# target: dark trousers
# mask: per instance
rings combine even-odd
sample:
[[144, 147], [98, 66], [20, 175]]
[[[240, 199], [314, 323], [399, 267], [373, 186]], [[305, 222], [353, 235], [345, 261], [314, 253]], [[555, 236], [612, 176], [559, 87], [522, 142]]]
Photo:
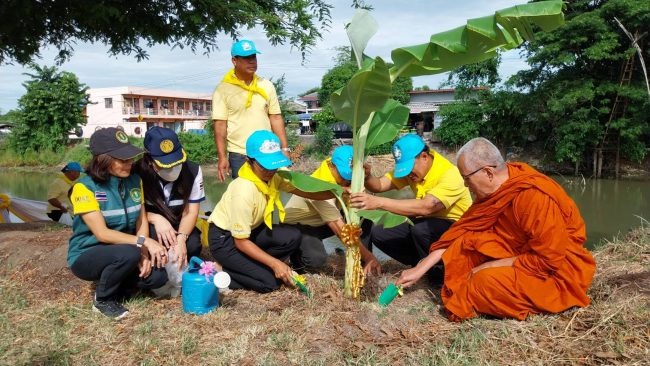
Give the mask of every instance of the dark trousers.
[[238, 177], [238, 172], [241, 167], [245, 163], [246, 159], [246, 155], [244, 155], [237, 153], [229, 152], [229, 154], [228, 159], [231, 170], [231, 175], [232, 179], [234, 179]]
[[[210, 251], [214, 258], [223, 266], [223, 270], [229, 274], [231, 278], [230, 289], [250, 289], [262, 293], [270, 292], [279, 288], [280, 282], [269, 267], [251, 258], [237, 249], [230, 231], [224, 230], [211, 223], [208, 235]], [[273, 225], [273, 231], [263, 223], [252, 231], [249, 239], [261, 249], [270, 255], [281, 260], [288, 258], [299, 246], [301, 241], [300, 232], [294, 227], [282, 224]]]
[[[195, 227], [190, 234], [188, 239], [186, 241], [187, 259], [189, 260], [193, 256], [199, 257], [201, 253], [202, 248], [201, 243], [201, 232]], [[149, 235], [151, 239], [158, 240], [154, 225], [149, 223]], [[177, 230], [179, 228], [174, 228]]]
[[59, 221], [61, 217], [63, 212], [60, 210], [52, 210], [51, 212], [46, 214], [47, 216], [55, 222], [57, 222]]
[[[327, 255], [323, 240], [327, 238], [335, 235], [328, 225], [314, 226], [296, 224], [294, 225], [301, 233], [302, 237], [300, 247], [291, 255], [291, 263], [297, 271], [308, 269], [315, 269], [324, 265], [327, 259]], [[370, 236], [372, 225], [372, 221], [368, 220], [364, 220], [361, 226], [362, 230], [361, 241], [371, 252]]]
[[140, 278], [138, 267], [140, 256], [140, 249], [133, 245], [122, 244], [118, 245], [99, 244], [83, 252], [71, 266], [71, 270], [75, 276], [88, 281], [98, 281], [96, 289], [96, 300], [106, 300], [113, 299], [118, 295], [120, 289], [135, 286], [142, 289], [155, 289], [164, 285], [167, 281], [167, 274], [164, 268], [153, 268], [151, 274], [145, 278]]
[[379, 225], [373, 226], [371, 235], [371, 239], [374, 245], [375, 245], [390, 257], [404, 264], [414, 266], [423, 258], [429, 254], [429, 248], [432, 243], [438, 240], [443, 233], [450, 227], [453, 221], [439, 218], [412, 218], [414, 225], [404, 223], [390, 229], [386, 229]]

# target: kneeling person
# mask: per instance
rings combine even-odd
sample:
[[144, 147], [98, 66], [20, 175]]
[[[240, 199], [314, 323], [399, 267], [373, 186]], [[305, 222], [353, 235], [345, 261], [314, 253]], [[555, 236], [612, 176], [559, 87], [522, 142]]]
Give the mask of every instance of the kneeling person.
[[[302, 233], [301, 245], [290, 259], [296, 270], [304, 269], [315, 269], [325, 264], [327, 254], [322, 240], [335, 235], [339, 235], [344, 224], [336, 199], [332, 199], [324, 201], [310, 200], [295, 195], [290, 198], [285, 207], [286, 213], [284, 223], [295, 225]], [[311, 174], [312, 177], [345, 187], [350, 187], [352, 176], [351, 164], [353, 155], [353, 146], [340, 146], [333, 151], [332, 157], [323, 161], [318, 169]], [[381, 273], [381, 266], [372, 253], [364, 246], [360, 246], [361, 254], [364, 265], [364, 272], [368, 274], [372, 273], [377, 274]], [[366, 246], [368, 240], [372, 222], [366, 219], [362, 227], [363, 232], [362, 241]]]
[[214, 258], [223, 266], [223, 270], [229, 274], [232, 280], [230, 289], [251, 289], [262, 293], [272, 291], [280, 287], [280, 281], [292, 287], [292, 269], [284, 262], [300, 247], [301, 235], [297, 228], [284, 224], [272, 225], [272, 214], [276, 205], [279, 212], [280, 220], [284, 220], [284, 210], [280, 198], [280, 191], [290, 192], [311, 199], [326, 199], [333, 198], [331, 192], [308, 193], [298, 190], [287, 181], [275, 174], [278, 169], [289, 166], [291, 162], [281, 151], [279, 138], [270, 131], [258, 130], [249, 137], [246, 143], [247, 160], [239, 171], [239, 177], [231, 182], [208, 220], [210, 227], [208, 235], [210, 250]]
[[382, 209], [396, 214], [410, 217], [414, 224], [405, 223], [389, 229], [378, 226], [372, 227], [371, 242], [392, 258], [404, 264], [414, 266], [423, 258], [428, 255], [430, 244], [438, 239], [455, 221], [459, 219], [472, 203], [470, 193], [465, 186], [457, 168], [445, 158], [428, 147], [420, 136], [408, 133], [396, 141], [392, 149], [395, 161], [395, 170], [381, 177], [371, 177], [368, 171], [365, 186], [370, 192], [383, 192], [402, 188], [409, 186], [415, 195], [415, 199], [394, 199], [371, 195], [363, 192], [352, 194], [351, 205], [357, 208], [370, 210], [375, 209]]

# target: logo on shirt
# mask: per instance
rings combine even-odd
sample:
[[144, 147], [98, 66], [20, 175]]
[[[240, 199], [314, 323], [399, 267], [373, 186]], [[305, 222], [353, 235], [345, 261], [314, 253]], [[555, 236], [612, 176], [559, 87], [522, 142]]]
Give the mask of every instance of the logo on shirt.
[[166, 154], [172, 152], [174, 148], [174, 145], [172, 141], [168, 139], [166, 139], [162, 141], [159, 146], [161, 151]]
[[140, 203], [142, 198], [141, 192], [139, 188], [132, 188], [129, 193], [130, 193], [131, 200], [137, 203]]
[[75, 203], [77, 203], [88, 202], [89, 200], [88, 196], [78, 196], [74, 198]]
[[397, 161], [401, 159], [402, 155], [401, 149], [399, 147], [395, 146], [394, 147], [392, 152], [395, 160]]
[[106, 192], [102, 191], [95, 191], [94, 196], [95, 194], [95, 200], [98, 201], [107, 201], [107, 196]]

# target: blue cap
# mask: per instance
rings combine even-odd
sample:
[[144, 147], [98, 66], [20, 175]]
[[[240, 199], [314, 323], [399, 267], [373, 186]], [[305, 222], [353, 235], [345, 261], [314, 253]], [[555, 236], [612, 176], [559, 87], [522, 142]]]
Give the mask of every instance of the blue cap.
[[336, 148], [333, 152], [331, 160], [336, 167], [339, 173], [343, 179], [350, 181], [352, 178], [352, 169], [353, 151], [353, 147], [348, 145], [344, 145]]
[[257, 51], [255, 45], [252, 41], [248, 40], [242, 40], [233, 44], [231, 48], [231, 54], [233, 57], [236, 56], [244, 57], [249, 56], [255, 54], [259, 54], [262, 52]]
[[422, 152], [426, 145], [423, 139], [416, 134], [406, 134], [397, 140], [392, 147], [392, 153], [395, 160], [395, 168], [393, 176], [396, 178], [401, 178], [410, 174], [413, 168], [416, 157]]
[[246, 153], [248, 157], [254, 159], [263, 167], [269, 170], [273, 170], [291, 165], [291, 161], [282, 153], [279, 139], [273, 132], [266, 130], [258, 130], [251, 134], [247, 140], [246, 145]]
[[83, 170], [81, 166], [78, 162], [70, 162], [66, 164], [61, 171], [63, 172], [72, 171], [83, 172]]
[[173, 130], [166, 128], [155, 126], [149, 129], [145, 134], [144, 141], [144, 146], [159, 167], [169, 168], [182, 163], [186, 161], [187, 157], [185, 152], [181, 145], [177, 135]]

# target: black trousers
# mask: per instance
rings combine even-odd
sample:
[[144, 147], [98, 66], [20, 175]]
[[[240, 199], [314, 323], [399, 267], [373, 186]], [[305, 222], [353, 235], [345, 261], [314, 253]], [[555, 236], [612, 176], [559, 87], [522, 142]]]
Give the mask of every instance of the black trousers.
[[58, 222], [60, 219], [63, 213], [61, 210], [52, 210], [51, 212], [46, 214], [47, 216], [55, 222]]
[[453, 224], [453, 221], [439, 218], [427, 218], [411, 218], [414, 224], [404, 223], [390, 229], [386, 229], [379, 225], [373, 226], [371, 236], [372, 243], [392, 258], [404, 264], [414, 266], [423, 258], [429, 254], [429, 248], [432, 243], [438, 240], [443, 233]]
[[[186, 241], [187, 259], [189, 260], [193, 256], [199, 257], [201, 253], [202, 248], [201, 243], [201, 232], [195, 227], [190, 234], [188, 239]], [[149, 223], [149, 236], [151, 239], [158, 240], [154, 225]], [[177, 230], [179, 228], [174, 228]]]
[[[251, 258], [237, 249], [230, 231], [224, 230], [211, 223], [208, 236], [210, 251], [214, 258], [223, 266], [223, 270], [231, 276], [231, 289], [250, 289], [262, 293], [270, 292], [279, 288], [280, 282], [269, 267]], [[299, 246], [301, 241], [301, 236], [299, 230], [289, 225], [279, 224], [273, 226], [273, 231], [263, 223], [252, 231], [249, 239], [261, 249], [270, 255], [281, 260], [288, 258]]]
[[167, 281], [167, 274], [164, 268], [153, 268], [151, 274], [145, 278], [139, 278], [138, 264], [140, 257], [140, 249], [133, 245], [119, 245], [99, 244], [82, 253], [71, 266], [71, 270], [75, 276], [88, 281], [98, 281], [96, 292], [96, 300], [107, 300], [112, 299], [119, 295], [119, 290], [133, 286], [143, 289], [155, 289], [164, 285]]
[[[327, 238], [335, 235], [328, 225], [314, 226], [296, 224], [294, 225], [301, 233], [302, 237], [300, 246], [291, 256], [291, 263], [297, 271], [304, 270], [315, 269], [324, 265], [327, 259], [327, 255], [323, 240]], [[361, 241], [371, 252], [370, 236], [372, 227], [372, 221], [368, 220], [364, 220], [361, 226], [362, 230]]]
[[234, 179], [238, 177], [238, 172], [242, 165], [245, 163], [246, 159], [246, 155], [244, 155], [237, 153], [229, 152], [229, 154], [228, 158], [231, 171], [231, 175], [232, 179]]

